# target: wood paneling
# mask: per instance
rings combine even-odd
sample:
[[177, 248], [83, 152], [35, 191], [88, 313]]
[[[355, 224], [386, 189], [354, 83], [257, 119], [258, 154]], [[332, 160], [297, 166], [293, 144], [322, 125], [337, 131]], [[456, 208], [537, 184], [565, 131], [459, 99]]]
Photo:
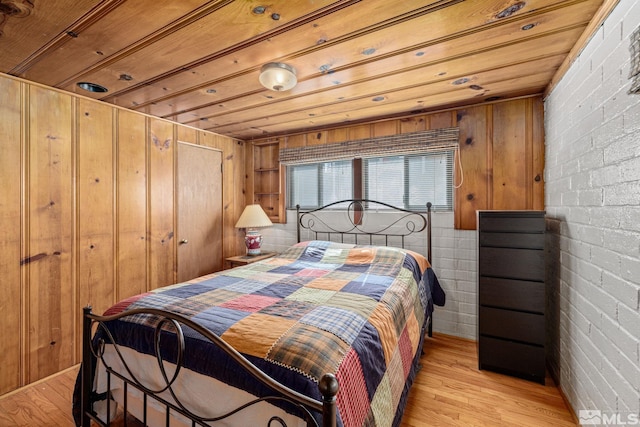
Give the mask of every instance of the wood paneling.
[[198, 129], [182, 126], [178, 126], [177, 129], [178, 134], [177, 137], [179, 142], [184, 142], [192, 144], [198, 144], [199, 139], [198, 138], [198, 134], [201, 132], [197, 130]]
[[428, 117], [429, 121], [429, 125], [427, 129], [433, 129], [446, 128], [456, 126], [456, 111], [452, 110], [442, 112], [429, 114]]
[[0, 395], [79, 362], [79, 312], [88, 303], [99, 313], [119, 299], [175, 282], [176, 273], [176, 240], [174, 235], [177, 219], [176, 204], [176, 137], [208, 142], [222, 150], [225, 162], [223, 202], [227, 208], [225, 220], [231, 231], [225, 234], [219, 259], [238, 254], [244, 243], [233, 226], [244, 206], [243, 186], [234, 184], [244, 177], [244, 163], [233, 160], [245, 157], [243, 144], [231, 139], [45, 87], [2, 75], [0, 81], [0, 177], [4, 181], [0, 193], [0, 267], [4, 276], [0, 292], [0, 320], [8, 333], [0, 337], [3, 344], [0, 354]]
[[399, 133], [399, 124], [397, 120], [387, 121], [377, 122], [372, 124], [372, 130], [371, 132], [373, 137], [379, 137], [393, 135]]
[[531, 118], [530, 122], [531, 132], [531, 148], [532, 152], [531, 157], [531, 172], [527, 178], [532, 180], [531, 190], [532, 194], [528, 209], [537, 210], [545, 210], [544, 199], [544, 179], [545, 157], [544, 113], [544, 100], [540, 97], [531, 98]]
[[117, 110], [117, 129], [118, 134], [117, 147], [116, 203], [117, 211], [117, 272], [116, 301], [148, 290], [147, 274], [147, 147], [146, 118], [142, 115], [123, 110]]
[[526, 105], [524, 99], [507, 103], [501, 103], [493, 105], [493, 136], [492, 140], [493, 174], [493, 209], [517, 210], [526, 208], [526, 198], [525, 177], [522, 171], [527, 168], [526, 147], [526, 130], [525, 109]]
[[491, 110], [491, 106], [486, 106], [473, 107], [458, 111], [458, 126], [460, 130], [460, 149], [455, 167], [455, 183], [460, 188], [455, 189], [455, 222], [459, 229], [475, 229], [475, 214], [476, 210], [489, 209], [491, 201], [490, 185], [492, 173], [490, 151], [490, 130], [489, 125], [493, 123], [487, 120]]
[[[233, 167], [233, 186], [222, 190], [227, 195], [225, 207], [231, 221], [228, 219], [224, 221], [224, 234], [225, 254], [245, 254], [246, 248], [244, 241], [244, 232], [234, 227], [237, 220], [243, 212], [246, 202], [246, 196], [248, 192], [246, 186], [246, 179], [247, 171], [244, 159], [248, 144], [241, 141], [232, 141], [233, 149], [233, 159], [227, 160], [227, 167]], [[228, 169], [226, 173], [232, 173]]]
[[199, 135], [199, 143], [204, 146], [223, 150], [223, 247], [224, 257], [237, 255], [244, 252], [244, 234], [233, 227], [241, 214], [246, 203], [245, 194], [245, 166], [244, 161], [245, 153], [244, 142], [234, 140], [218, 135], [202, 131]]
[[0, 313], [2, 313], [3, 325], [0, 340], [2, 347], [0, 354], [0, 395], [20, 386], [22, 360], [21, 347], [22, 335], [16, 332], [22, 330], [22, 308], [23, 304], [20, 267], [22, 231], [25, 224], [21, 219], [21, 185], [23, 173], [20, 167], [24, 148], [22, 137], [23, 111], [21, 110], [23, 86], [17, 81], [0, 78], [0, 115], [2, 122], [0, 129], [0, 198], [0, 269], [2, 276], [2, 284], [0, 288]]
[[174, 283], [176, 278], [175, 240], [174, 205], [174, 157], [176, 141], [174, 135], [174, 126], [170, 123], [159, 119], [149, 118], [149, 134], [148, 138], [149, 152], [149, 186], [148, 190], [149, 198], [149, 230], [150, 260], [149, 273], [151, 290]]
[[[76, 163], [77, 167], [78, 231], [78, 303], [81, 308], [91, 304], [95, 312], [101, 313], [115, 302], [114, 257], [115, 234], [114, 227], [115, 216], [114, 209], [114, 136], [113, 107], [84, 99], [78, 99], [77, 110], [77, 124], [78, 146]], [[77, 315], [79, 323], [81, 312]]]
[[54, 373], [74, 363], [74, 306], [75, 300], [73, 246], [75, 210], [74, 183], [74, 109], [72, 96], [31, 85], [29, 89], [29, 159], [28, 174], [29, 190], [25, 197], [29, 206], [25, 207], [28, 217], [28, 256], [23, 262], [27, 270], [26, 298], [27, 304], [26, 310], [27, 322], [22, 332], [26, 335], [27, 353], [26, 382], [30, 382]]
[[[343, 127], [308, 133], [293, 134], [275, 138], [257, 139], [253, 141], [254, 150], [263, 144], [278, 140], [283, 141], [282, 145], [287, 148], [360, 139], [367, 136], [383, 136], [457, 126], [460, 130], [459, 150], [456, 154], [454, 179], [455, 183], [454, 195], [454, 214], [455, 228], [471, 230], [476, 228], [475, 210], [494, 209], [511, 210], [544, 208], [544, 135], [543, 100], [536, 96], [426, 114], [417, 114], [405, 117]], [[257, 194], [261, 191], [254, 181], [252, 190]], [[284, 199], [282, 192], [279, 198]]]
[[283, 138], [283, 148], [290, 148], [301, 147], [306, 146], [307, 136], [306, 134], [297, 134], [295, 135], [291, 135]]
[[475, 229], [475, 210], [491, 209], [508, 210], [529, 209], [544, 210], [544, 138], [543, 101], [539, 96], [520, 99], [464, 109], [458, 111], [458, 125], [461, 131], [460, 140], [460, 150], [464, 180], [462, 186], [456, 191], [456, 228]]

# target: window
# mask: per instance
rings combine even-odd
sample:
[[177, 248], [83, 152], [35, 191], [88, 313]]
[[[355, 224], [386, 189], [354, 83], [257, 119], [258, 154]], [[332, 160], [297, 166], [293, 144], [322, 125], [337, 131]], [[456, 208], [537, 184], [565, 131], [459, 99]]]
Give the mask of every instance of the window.
[[399, 155], [369, 158], [361, 160], [329, 162], [289, 166], [287, 170], [288, 198], [288, 208], [294, 208], [297, 204], [306, 209], [315, 208], [338, 200], [350, 198], [366, 198], [384, 202], [400, 208], [417, 211], [426, 211], [426, 202], [432, 202], [434, 209], [445, 210], [453, 210], [453, 150], [414, 155]]
[[453, 176], [453, 151], [428, 154], [372, 158], [364, 160], [364, 197], [385, 202], [398, 207], [410, 210], [425, 210], [427, 202], [432, 202], [434, 209], [447, 210], [452, 210], [453, 200], [452, 182]]
[[287, 181], [289, 208], [294, 208], [298, 204], [305, 209], [310, 209], [325, 205], [336, 201], [353, 197], [353, 168], [351, 160], [289, 166], [287, 170]]

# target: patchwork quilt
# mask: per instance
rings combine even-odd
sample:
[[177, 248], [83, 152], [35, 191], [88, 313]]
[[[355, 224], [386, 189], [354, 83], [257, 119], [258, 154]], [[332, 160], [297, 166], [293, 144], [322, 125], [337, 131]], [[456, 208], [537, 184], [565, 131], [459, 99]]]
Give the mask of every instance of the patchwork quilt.
[[[178, 313], [200, 324], [219, 336], [272, 378], [297, 391], [319, 400], [318, 382], [324, 373], [334, 373], [340, 383], [337, 398], [338, 426], [390, 426], [399, 424], [410, 385], [416, 372], [427, 319], [435, 304], [444, 305], [444, 294], [425, 258], [412, 252], [394, 248], [311, 241], [296, 245], [274, 258], [198, 278], [188, 282], [162, 288], [124, 300], [110, 308], [105, 316], [136, 308], [155, 308]], [[185, 331], [190, 352], [185, 359], [185, 367], [213, 377], [258, 396], [271, 394], [254, 380], [242, 377], [231, 359], [205, 342], [193, 331]], [[149, 332], [158, 320], [153, 315], [127, 317], [110, 324], [118, 343], [144, 353], [153, 354], [153, 340]]]

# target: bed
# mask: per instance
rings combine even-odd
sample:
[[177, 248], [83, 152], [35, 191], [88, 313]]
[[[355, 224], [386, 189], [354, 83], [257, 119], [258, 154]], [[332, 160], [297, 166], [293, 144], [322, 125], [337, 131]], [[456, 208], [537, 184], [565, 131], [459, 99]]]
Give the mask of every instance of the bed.
[[77, 425], [109, 425], [116, 415], [117, 405], [146, 425], [223, 426], [394, 426], [400, 423], [408, 393], [417, 371], [425, 334], [429, 333], [434, 305], [444, 305], [445, 296], [430, 265], [430, 260], [411, 249], [402, 248], [411, 235], [427, 233], [430, 248], [430, 205], [426, 216], [369, 200], [346, 200], [311, 211], [297, 210], [297, 243], [275, 257], [159, 289], [120, 301], [100, 316], [85, 307], [83, 319], [83, 360], [74, 396], [74, 413]]

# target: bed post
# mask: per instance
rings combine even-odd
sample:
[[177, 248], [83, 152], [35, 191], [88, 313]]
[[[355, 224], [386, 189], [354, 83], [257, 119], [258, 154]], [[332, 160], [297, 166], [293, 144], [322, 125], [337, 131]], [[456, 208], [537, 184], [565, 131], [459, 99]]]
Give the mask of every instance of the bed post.
[[91, 351], [91, 330], [92, 322], [89, 316], [91, 314], [92, 306], [83, 307], [83, 313], [82, 348], [82, 360], [81, 389], [81, 425], [85, 427], [90, 427], [90, 419], [88, 414], [91, 409], [91, 401], [90, 397], [92, 385], [92, 374]]
[[297, 243], [300, 243], [301, 239], [300, 224], [300, 206], [298, 203], [296, 206], [296, 214], [297, 222], [296, 226], [297, 230]]
[[336, 427], [336, 397], [339, 386], [337, 379], [333, 374], [326, 374], [319, 380], [318, 387], [323, 397], [322, 402], [323, 406], [322, 413], [322, 427]]
[[[432, 230], [431, 215], [432, 203], [427, 201], [427, 222], [428, 220], [427, 229], [427, 240], [428, 238], [427, 246], [428, 254], [427, 258], [430, 265], [432, 264], [432, 236], [431, 232]], [[433, 312], [428, 320], [428, 326], [427, 324], [428, 329], [427, 333], [428, 337], [432, 337], [433, 331]]]
[[431, 265], [432, 259], [432, 247], [431, 238], [432, 240], [431, 233], [431, 212], [432, 204], [431, 202], [427, 202], [427, 222], [428, 220], [427, 227], [427, 237], [428, 243], [427, 241], [428, 247], [427, 246], [428, 254], [427, 252], [429, 264], [430, 263]]

